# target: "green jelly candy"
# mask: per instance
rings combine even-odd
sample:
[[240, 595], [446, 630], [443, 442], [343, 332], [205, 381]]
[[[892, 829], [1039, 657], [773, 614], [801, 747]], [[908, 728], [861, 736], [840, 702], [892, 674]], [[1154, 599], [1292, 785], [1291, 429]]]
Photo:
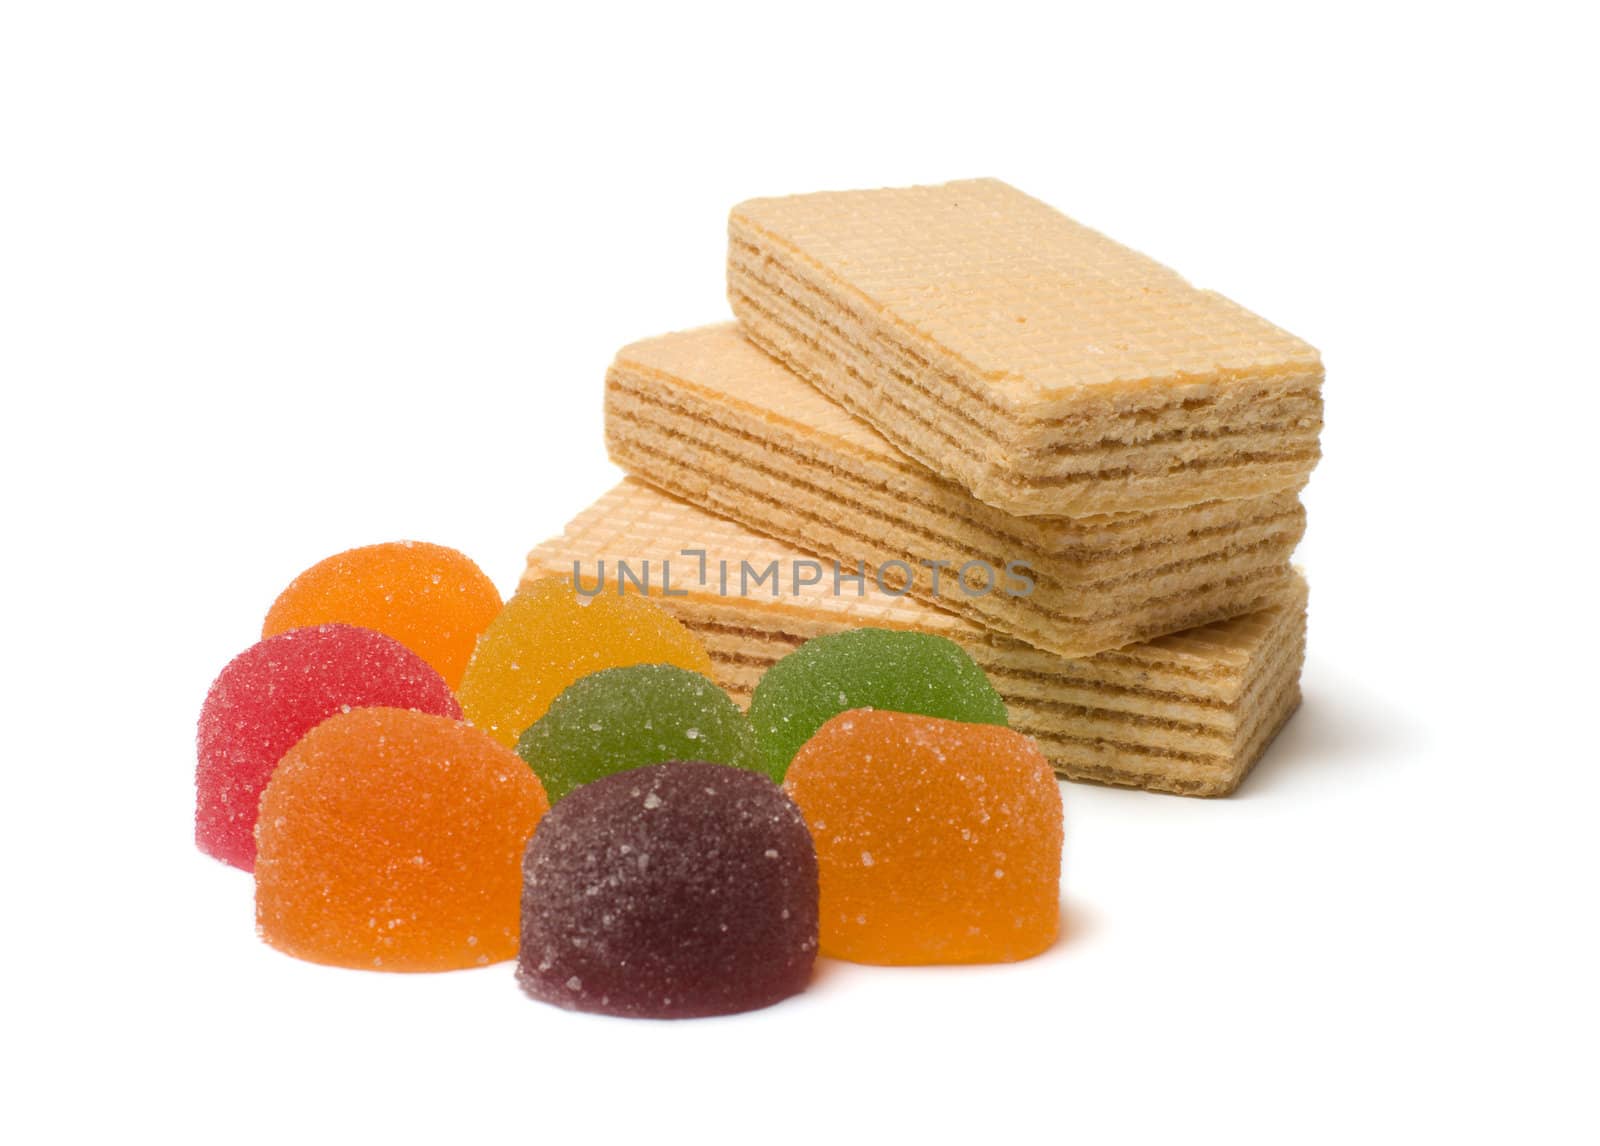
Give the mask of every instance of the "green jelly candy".
[[1007, 726], [1006, 706], [982, 670], [958, 644], [935, 635], [876, 628], [859, 628], [812, 639], [773, 665], [755, 688], [748, 716], [771, 773], [781, 778], [798, 750], [825, 722], [841, 712], [859, 708], [872, 708], [959, 721]]
[[746, 718], [719, 687], [702, 675], [667, 664], [642, 664], [603, 670], [581, 678], [558, 695], [543, 717], [521, 734], [516, 750], [540, 778], [552, 804], [579, 786], [611, 774], [668, 761], [697, 761], [735, 766], [770, 775]]

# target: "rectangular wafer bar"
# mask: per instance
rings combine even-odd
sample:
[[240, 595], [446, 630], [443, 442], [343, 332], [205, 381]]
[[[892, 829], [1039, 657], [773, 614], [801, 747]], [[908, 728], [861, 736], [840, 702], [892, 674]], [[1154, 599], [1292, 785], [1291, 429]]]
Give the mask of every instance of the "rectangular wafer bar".
[[1061, 656], [1082, 656], [1262, 608], [1291, 591], [1288, 561], [1306, 521], [1295, 490], [1156, 511], [1071, 518], [1012, 515], [988, 505], [899, 452], [886, 439], [724, 324], [643, 341], [621, 350], [607, 375], [606, 436], [613, 461], [682, 498], [798, 547], [857, 567], [864, 560], [925, 599]]
[[[837, 593], [832, 582], [805, 584], [790, 571], [807, 555], [660, 492], [634, 478], [622, 482], [530, 554], [525, 579], [561, 575], [596, 591], [645, 591], [705, 640], [723, 685], [743, 704], [766, 668], [807, 639], [861, 625], [928, 631], [960, 642], [988, 674], [1008, 705], [1013, 727], [1035, 738], [1059, 774], [1067, 778], [1199, 796], [1224, 796], [1235, 789], [1298, 704], [1305, 631], [1305, 584], [1296, 574], [1292, 595], [1281, 604], [1244, 616], [1084, 659], [1062, 658], [995, 634], [938, 608], [867, 585]], [[764, 573], [775, 564], [780, 576], [742, 594], [739, 570], [747, 565]], [[618, 561], [628, 563], [631, 575], [619, 575]]]
[[729, 226], [728, 288], [731, 307], [751, 338], [914, 458], [1010, 513], [1070, 515], [1159, 508], [1278, 492], [1302, 484], [1318, 458], [1323, 368], [1315, 349], [1214, 292], [1198, 290], [1169, 269], [994, 179], [940, 185], [749, 200], [732, 209]]

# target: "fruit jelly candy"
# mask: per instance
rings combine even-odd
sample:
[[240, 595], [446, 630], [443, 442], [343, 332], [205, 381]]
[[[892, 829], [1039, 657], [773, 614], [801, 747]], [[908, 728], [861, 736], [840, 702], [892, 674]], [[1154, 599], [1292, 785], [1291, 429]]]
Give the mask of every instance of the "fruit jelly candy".
[[564, 690], [518, 741], [517, 752], [539, 776], [553, 804], [577, 786], [617, 772], [671, 760], [696, 759], [761, 771], [763, 760], [745, 716], [719, 687], [702, 675], [670, 665], [648, 664], [606, 669], [582, 678]]
[[772, 781], [756, 773], [705, 762], [667, 762], [605, 777], [578, 788], [553, 808], [527, 847], [518, 979], [529, 995], [565, 1008], [631, 1017], [674, 1018], [724, 1014], [765, 1007], [805, 988], [817, 953], [817, 869], [813, 843], [797, 808]]
[[816, 844], [821, 876], [821, 942], [823, 954], [863, 963], [896, 964], [1001, 962], [1027, 958], [1049, 948], [1057, 933], [1063, 824], [1060, 789], [1047, 761], [1030, 739], [1005, 728], [882, 711], [858, 710], [833, 717], [800, 749], [789, 770], [784, 785], [804, 814]]
[[515, 594], [481, 636], [458, 692], [466, 718], [507, 746], [515, 745], [520, 735], [535, 723], [559, 694], [582, 677], [604, 669], [642, 663], [665, 663], [709, 676], [713, 670], [704, 645], [681, 624], [654, 603], [638, 595], [603, 594], [583, 599], [561, 578], [543, 578], [527, 583]]
[[402, 541], [355, 548], [323, 560], [297, 576], [275, 601], [265, 619], [262, 634], [266, 638], [293, 628], [337, 621], [370, 628], [397, 639], [431, 663], [452, 689], [457, 688], [478, 636], [499, 612], [502, 603], [497, 589], [472, 560], [454, 549], [422, 542]]
[[802, 744], [830, 718], [846, 710], [867, 707], [967, 722], [1007, 725], [1006, 705], [979, 666], [955, 642], [934, 635], [877, 628], [859, 628], [812, 639], [774, 664], [756, 685], [749, 708], [750, 722], [776, 776], [780, 777]]
[[252, 871], [256, 853], [255, 830], [261, 794], [281, 757], [309, 730], [336, 712], [371, 706], [410, 708], [458, 720], [462, 711], [443, 679], [425, 660], [393, 638], [367, 629], [337, 623], [290, 630], [262, 641], [232, 659], [212, 685], [201, 709], [197, 737], [195, 838], [201, 850], [236, 867]]
[[522, 850], [549, 805], [539, 780], [515, 754], [471, 726], [425, 713], [372, 707], [335, 716], [317, 726], [284, 756], [262, 796], [256, 881], [256, 914], [259, 933], [273, 947], [311, 962], [387, 971], [435, 971], [479, 966], [516, 955]]

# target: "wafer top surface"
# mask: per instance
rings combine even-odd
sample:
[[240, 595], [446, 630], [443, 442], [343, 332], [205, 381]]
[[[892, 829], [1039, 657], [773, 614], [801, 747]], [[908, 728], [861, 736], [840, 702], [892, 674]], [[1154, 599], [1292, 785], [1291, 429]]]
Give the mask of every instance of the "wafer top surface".
[[1102, 235], [998, 180], [984, 179], [908, 188], [821, 193], [746, 201], [732, 210], [731, 228], [754, 233], [758, 245], [782, 261], [800, 265], [843, 301], [873, 314], [904, 336], [953, 357], [997, 399], [1012, 403], [1062, 396], [1075, 389], [1216, 381], [1321, 370], [1317, 352], [1308, 344], [1214, 292], [1197, 289], [1167, 267]]
[[[910, 629], [939, 634], [961, 642], [993, 640], [1022, 647], [1011, 638], [994, 638], [979, 625], [931, 605], [880, 590], [869, 573], [860, 596], [851, 582], [836, 594], [829, 562], [821, 583], [795, 586], [791, 564], [810, 555], [674, 498], [635, 478], [626, 478], [568, 523], [561, 536], [544, 541], [530, 552], [525, 577], [573, 576], [575, 562], [582, 582], [594, 583], [599, 560], [606, 561], [604, 592], [617, 592], [616, 561], [626, 561], [637, 576], [644, 561], [651, 561], [650, 593], [661, 595], [660, 562], [671, 561], [671, 592], [703, 600], [720, 597], [744, 609], [797, 613], [843, 625]], [[1212, 668], [1220, 663], [1244, 663], [1267, 629], [1266, 611], [1173, 634], [1119, 651], [1124, 655], [1140, 651], [1167, 661], [1189, 661]], [[740, 561], [762, 570], [773, 561], [780, 565], [782, 582], [775, 597], [765, 585], [752, 594], [739, 595], [737, 578]], [[699, 559], [683, 551], [704, 551], [708, 576], [706, 583], [698, 583]], [[726, 593], [721, 586], [719, 564], [730, 562], [731, 580]], [[1303, 599], [1304, 583], [1297, 577], [1298, 596]]]
[[[815, 558], [678, 500], [636, 479], [625, 479], [567, 524], [562, 536], [539, 545], [529, 555], [529, 569], [570, 576], [574, 562], [581, 562], [580, 577], [587, 583], [595, 578], [598, 560], [606, 561], [605, 591], [616, 592], [618, 560], [626, 562], [638, 574], [644, 561], [652, 562], [651, 594], [661, 591], [661, 561], [671, 561], [671, 591], [702, 598], [722, 596], [719, 563], [730, 562], [729, 598], [822, 611], [856, 625], [927, 629], [951, 635], [980, 632], [980, 627], [954, 615], [879, 590], [869, 577], [859, 597], [852, 582], [848, 593], [834, 594], [831, 574], [815, 585], [793, 586], [791, 562]], [[739, 567], [745, 561], [759, 571], [778, 561], [782, 580], [775, 598], [766, 582], [752, 594], [739, 595]], [[698, 582], [699, 560], [683, 551], [706, 553], [707, 583]]]
[[648, 370], [737, 402], [769, 418], [781, 420], [810, 435], [816, 435], [901, 468], [914, 465], [875, 430], [815, 389], [744, 337], [736, 324], [730, 322], [646, 339], [624, 347], [615, 358], [619, 366]]

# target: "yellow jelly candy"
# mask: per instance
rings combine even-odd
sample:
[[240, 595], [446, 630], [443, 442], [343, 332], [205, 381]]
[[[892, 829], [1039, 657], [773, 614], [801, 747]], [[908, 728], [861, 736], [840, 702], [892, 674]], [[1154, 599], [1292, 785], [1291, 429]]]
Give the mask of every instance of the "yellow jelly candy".
[[643, 596], [602, 593], [592, 598], [581, 597], [565, 580], [545, 577], [525, 584], [482, 634], [457, 692], [466, 719], [507, 746], [514, 746], [521, 734], [544, 715], [551, 702], [575, 681], [600, 670], [638, 664], [667, 664], [708, 676], [714, 671], [704, 645], [679, 622]]

